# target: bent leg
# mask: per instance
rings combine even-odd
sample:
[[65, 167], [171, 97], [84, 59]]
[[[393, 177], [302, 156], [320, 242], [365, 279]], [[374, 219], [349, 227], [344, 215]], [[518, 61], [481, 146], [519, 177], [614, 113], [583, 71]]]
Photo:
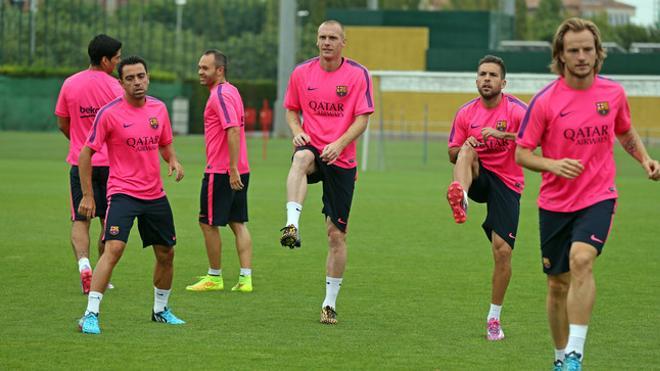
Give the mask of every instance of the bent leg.
[[77, 261], [83, 258], [89, 258], [89, 250], [90, 240], [89, 236], [90, 222], [89, 220], [80, 221], [75, 219], [72, 223], [71, 236], [71, 243], [76, 260]]
[[476, 178], [479, 174], [478, 154], [474, 148], [470, 146], [464, 145], [459, 152], [453, 172], [453, 179], [461, 184], [462, 188], [467, 191], [470, 187], [474, 178]]
[[91, 291], [104, 293], [108, 285], [114, 268], [123, 254], [126, 243], [120, 240], [108, 240], [105, 244], [105, 250], [103, 255], [99, 258], [92, 276]]
[[292, 162], [287, 179], [287, 202], [295, 202], [302, 205], [306, 196], [307, 190], [307, 175], [315, 171], [316, 167], [314, 154], [309, 150], [299, 150], [294, 153]]

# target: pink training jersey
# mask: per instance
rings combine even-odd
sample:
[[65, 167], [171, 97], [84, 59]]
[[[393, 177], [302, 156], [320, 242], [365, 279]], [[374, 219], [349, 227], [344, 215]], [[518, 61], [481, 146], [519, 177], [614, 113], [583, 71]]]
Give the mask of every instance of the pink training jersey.
[[169, 116], [165, 104], [157, 99], [147, 96], [145, 105], [141, 107], [135, 107], [126, 102], [124, 97], [119, 97], [102, 108], [98, 113], [91, 130], [86, 145], [95, 151], [100, 149], [107, 143], [110, 170], [107, 191], [108, 197], [114, 194], [125, 194], [139, 199], [150, 200], [165, 196], [160, 171], [159, 148], [166, 146], [173, 141], [172, 131]]
[[515, 97], [507, 94], [502, 94], [502, 99], [497, 107], [489, 108], [484, 105], [480, 98], [476, 98], [462, 106], [457, 112], [453, 122], [449, 138], [449, 147], [461, 147], [470, 135], [484, 145], [475, 148], [482, 166], [496, 175], [507, 187], [520, 194], [524, 187], [524, 177], [522, 168], [515, 163], [515, 141], [490, 137], [484, 142], [481, 132], [483, 128], [488, 127], [505, 132], [517, 133], [526, 112], [527, 105]]
[[[104, 105], [123, 94], [123, 90], [117, 79], [103, 71], [93, 70], [85, 70], [68, 77], [62, 85], [55, 109], [55, 115], [70, 119], [70, 142], [68, 155], [66, 161], [72, 165], [77, 165], [80, 151], [84, 145], [97, 113]], [[92, 157], [92, 166], [108, 166], [107, 148], [103, 147]]]
[[616, 171], [613, 155], [613, 145], [616, 135], [625, 133], [631, 129], [630, 109], [623, 88], [617, 83], [597, 75], [592, 85], [587, 90], [576, 90], [567, 85], [563, 77], [557, 79], [540, 91], [532, 100], [518, 136], [517, 145], [533, 150], [540, 144], [544, 157], [552, 159], [578, 159], [584, 167], [583, 172], [575, 179], [566, 179], [545, 171], [542, 175], [542, 182], [537, 205], [543, 209], [556, 212], [571, 212], [585, 208], [604, 200], [618, 198], [614, 180]]
[[228, 82], [224, 82], [210, 89], [210, 94], [204, 112], [204, 128], [207, 160], [206, 173], [229, 173], [230, 168], [229, 145], [226, 130], [232, 127], [240, 127], [240, 145], [238, 163], [239, 174], [249, 173], [246, 141], [244, 127], [244, 107], [241, 97], [237, 88]]
[[[311, 137], [311, 145], [321, 153], [325, 146], [335, 141], [343, 135], [355, 120], [356, 116], [373, 113], [374, 109], [371, 78], [367, 69], [353, 60], [344, 58], [341, 65], [337, 70], [330, 72], [324, 71], [320, 65], [320, 58], [316, 57], [297, 66], [290, 77], [284, 103], [284, 108], [295, 111], [302, 111], [303, 123], [303, 131]], [[356, 159], [356, 145], [353, 141], [343, 150], [335, 164], [343, 168], [353, 168], [357, 166]]]

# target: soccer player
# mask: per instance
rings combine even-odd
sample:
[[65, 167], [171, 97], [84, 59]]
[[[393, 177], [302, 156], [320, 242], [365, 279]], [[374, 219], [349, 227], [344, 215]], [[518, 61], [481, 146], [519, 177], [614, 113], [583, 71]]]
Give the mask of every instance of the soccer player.
[[79, 157], [80, 175], [83, 195], [78, 212], [87, 217], [94, 215], [96, 207], [91, 179], [91, 157], [107, 144], [110, 169], [108, 184], [108, 207], [104, 232], [105, 251], [99, 260], [93, 273], [87, 308], [78, 325], [83, 333], [99, 334], [100, 330], [98, 319], [100, 302], [113, 270], [122, 255], [134, 221], [137, 216], [139, 231], [144, 247], [152, 245], [156, 260], [153, 278], [154, 289], [153, 321], [176, 325], [186, 323], [174, 315], [168, 308], [168, 300], [171, 289], [173, 273], [174, 248], [176, 237], [172, 212], [162, 184], [158, 152], [168, 164], [169, 175], [176, 171], [176, 182], [180, 181], [184, 175], [183, 168], [178, 161], [172, 144], [173, 138], [168, 112], [164, 103], [147, 95], [149, 80], [146, 62], [141, 57], [131, 56], [121, 61], [118, 66], [118, 75], [125, 93], [103, 107], [98, 113], [88, 137]]
[[[516, 154], [516, 161], [527, 169], [543, 173], [538, 202], [542, 261], [548, 284], [547, 305], [548, 317], [555, 348], [555, 369], [580, 370], [584, 354], [584, 345], [596, 292], [592, 269], [597, 256], [601, 253], [608, 236], [616, 206], [615, 167], [613, 156], [613, 144], [616, 137], [628, 153], [640, 163], [650, 179], [660, 180], [660, 166], [656, 160], [651, 159], [631, 123], [630, 110], [624, 90], [618, 83], [598, 75], [606, 56], [597, 26], [590, 21], [577, 18], [564, 20], [554, 35], [551, 69], [560, 76], [536, 94], [531, 102], [518, 134]], [[532, 153], [539, 144], [543, 155]]]
[[454, 119], [449, 139], [449, 161], [455, 164], [453, 172], [453, 182], [448, 186], [447, 197], [456, 223], [465, 223], [467, 216], [468, 197], [477, 202], [487, 204], [487, 216], [481, 227], [490, 241], [494, 262], [490, 308], [487, 318], [487, 340], [496, 341], [505, 338], [500, 323], [500, 314], [504, 298], [511, 276], [511, 257], [515, 242], [519, 217], [520, 197], [524, 184], [523, 170], [515, 163], [515, 137], [528, 106], [515, 97], [501, 91], [506, 85], [506, 68], [502, 59], [488, 54], [479, 61], [478, 66], [476, 84], [480, 96], [468, 102], [459, 109]]
[[248, 220], [247, 196], [249, 177], [249, 168], [244, 128], [244, 107], [238, 89], [227, 81], [227, 58], [220, 50], [211, 49], [204, 52], [198, 64], [198, 72], [201, 84], [207, 86], [210, 92], [204, 113], [205, 135], [207, 164], [201, 187], [199, 223], [204, 237], [209, 265], [207, 275], [201, 276], [198, 282], [185, 288], [190, 291], [208, 291], [223, 290], [224, 286], [221, 268], [221, 252], [222, 244], [218, 226], [229, 225], [235, 236], [236, 245], [241, 269], [238, 282], [231, 291], [249, 292], [253, 290], [251, 273], [252, 245], [251, 236], [245, 224]]
[[[93, 37], [88, 46], [88, 53], [90, 60], [90, 67], [67, 78], [61, 88], [55, 110], [59, 128], [69, 141], [69, 151], [66, 161], [72, 166], [69, 173], [70, 183], [71, 217], [72, 222], [71, 237], [71, 244], [78, 263], [82, 292], [87, 295], [90, 289], [92, 270], [89, 258], [90, 237], [89, 236], [90, 220], [77, 212], [82, 196], [79, 177], [78, 158], [94, 119], [100, 108], [124, 93], [117, 79], [110, 75], [120, 61], [122, 42], [103, 34]], [[106, 147], [101, 147], [92, 160], [92, 185], [96, 199], [97, 208], [93, 218], [98, 216], [103, 230], [106, 207], [106, 185], [109, 171]], [[98, 244], [99, 257], [104, 253], [100, 234]]]
[[347, 250], [346, 239], [347, 229], [356, 176], [356, 139], [366, 130], [369, 115], [374, 111], [371, 80], [368, 70], [356, 62], [342, 56], [342, 50], [346, 42], [343, 26], [338, 21], [330, 20], [319, 25], [317, 36], [317, 45], [320, 55], [302, 63], [295, 68], [290, 78], [284, 103], [288, 125], [292, 131], [295, 149], [287, 181], [287, 221], [280, 241], [283, 246], [300, 247], [299, 220], [307, 190], [307, 183], [323, 182], [323, 206], [329, 246], [326, 269], [326, 296], [322, 305], [321, 324], [336, 324], [336, 298], [339, 292], [346, 263]]

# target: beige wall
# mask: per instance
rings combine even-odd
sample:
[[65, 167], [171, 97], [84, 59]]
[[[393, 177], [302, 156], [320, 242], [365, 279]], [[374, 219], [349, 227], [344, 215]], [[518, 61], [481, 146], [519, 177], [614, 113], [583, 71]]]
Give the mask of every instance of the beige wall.
[[347, 39], [347, 44], [344, 50], [344, 55], [359, 62], [370, 70], [426, 70], [426, 52], [429, 42], [429, 33], [428, 28], [420, 27], [375, 27], [347, 26], [345, 30]]

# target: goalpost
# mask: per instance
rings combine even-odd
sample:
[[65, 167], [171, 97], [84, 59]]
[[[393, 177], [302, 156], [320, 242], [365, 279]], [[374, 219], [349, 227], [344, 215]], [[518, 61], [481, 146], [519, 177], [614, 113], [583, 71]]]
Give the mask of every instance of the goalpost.
[[[454, 114], [461, 105], [478, 95], [476, 87], [476, 72], [434, 72], [412, 71], [373, 71], [372, 74], [376, 109], [362, 138], [361, 165], [362, 172], [371, 169], [385, 170], [385, 141], [399, 139], [420, 141], [421, 154], [420, 159], [425, 164], [429, 140], [446, 139], [450, 130]], [[629, 98], [633, 119], [633, 124], [647, 143], [656, 142], [660, 139], [660, 124], [657, 119], [660, 115], [660, 76], [640, 75], [613, 75], [605, 77], [618, 81], [624, 88]], [[558, 76], [551, 74], [509, 73], [506, 77], [507, 83], [505, 91], [515, 95], [528, 102], [534, 94]], [[376, 152], [375, 164], [370, 164], [370, 144]]]

